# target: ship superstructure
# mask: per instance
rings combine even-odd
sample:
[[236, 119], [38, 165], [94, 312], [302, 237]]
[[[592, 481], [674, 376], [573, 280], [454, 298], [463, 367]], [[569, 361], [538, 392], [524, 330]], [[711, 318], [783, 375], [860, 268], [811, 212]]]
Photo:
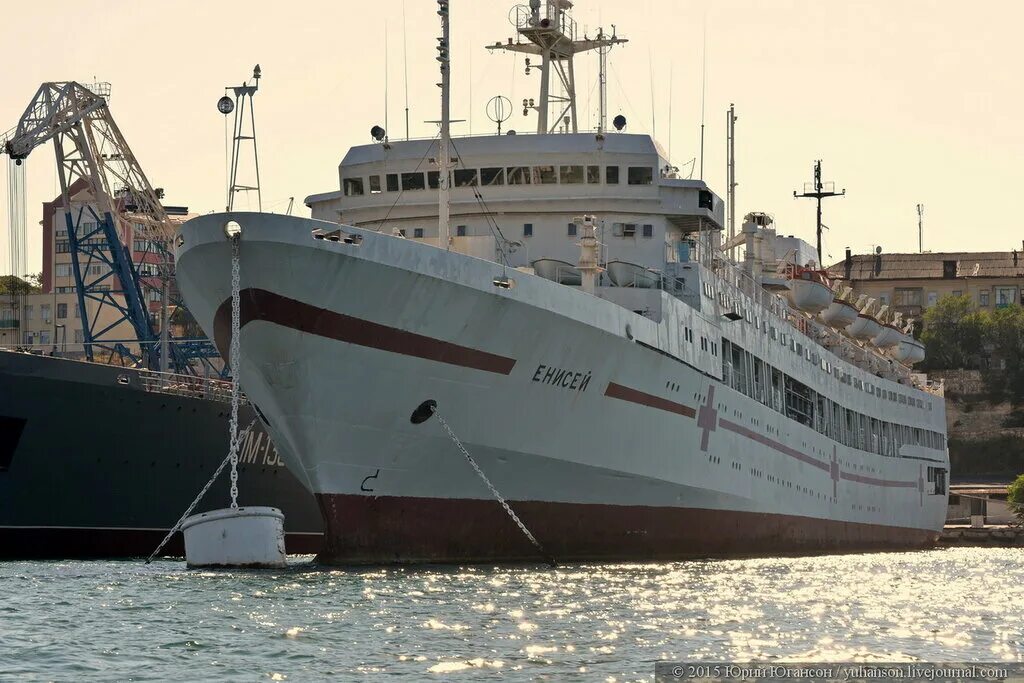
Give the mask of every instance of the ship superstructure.
[[[935, 542], [944, 519], [948, 465], [942, 392], [894, 351], [914, 341], [891, 316], [832, 284], [817, 265], [776, 235], [769, 216], [749, 213], [736, 244], [722, 245], [723, 203], [702, 181], [681, 178], [650, 136], [600, 131], [381, 142], [351, 149], [339, 166], [340, 191], [307, 198], [314, 219], [238, 213], [205, 216], [186, 223], [179, 237], [178, 276], [191, 310], [223, 350], [230, 339], [229, 247], [223, 229], [229, 220], [241, 227], [242, 383], [300, 478], [317, 494], [328, 530], [324, 560], [341, 562], [531, 559], [537, 554], [434, 421], [414, 419], [417, 406], [431, 400], [547, 551], [559, 558], [642, 558], [778, 552], [923, 547]], [[448, 189], [435, 165], [442, 156], [453, 165]], [[725, 257], [739, 243], [746, 247], [743, 264]], [[853, 329], [861, 319], [874, 322], [873, 334]]]

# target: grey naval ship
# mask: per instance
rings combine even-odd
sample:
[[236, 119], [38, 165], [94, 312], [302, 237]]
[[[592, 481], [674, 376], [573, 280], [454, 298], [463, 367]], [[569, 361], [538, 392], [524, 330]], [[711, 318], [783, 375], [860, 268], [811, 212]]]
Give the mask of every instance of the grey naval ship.
[[[152, 552], [226, 457], [230, 393], [227, 383], [0, 349], [0, 559], [145, 556]], [[320, 550], [323, 524], [315, 500], [286, 467], [258, 419], [239, 453], [240, 503], [276, 506], [285, 512], [286, 548], [292, 553], [314, 553]], [[227, 471], [223, 472], [196, 509], [197, 513], [228, 505]], [[183, 553], [180, 533], [162, 551], [169, 556]], [[256, 418], [252, 406], [244, 403], [239, 414], [242, 427]]]

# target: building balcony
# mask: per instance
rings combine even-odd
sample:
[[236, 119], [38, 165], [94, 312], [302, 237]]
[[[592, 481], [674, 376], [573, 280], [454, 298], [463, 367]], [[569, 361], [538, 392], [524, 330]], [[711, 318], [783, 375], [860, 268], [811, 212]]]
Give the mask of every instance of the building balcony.
[[0, 329], [15, 329], [20, 328], [20, 321], [16, 319], [4, 319], [0, 321]]

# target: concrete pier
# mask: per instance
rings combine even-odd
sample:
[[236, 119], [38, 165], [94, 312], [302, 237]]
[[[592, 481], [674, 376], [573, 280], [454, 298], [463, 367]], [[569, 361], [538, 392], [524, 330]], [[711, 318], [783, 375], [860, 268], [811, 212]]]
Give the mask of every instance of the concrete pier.
[[948, 525], [944, 528], [938, 545], [948, 547], [966, 547], [970, 546], [993, 547], [1024, 547], [1024, 527], [1007, 525], [990, 525], [979, 527], [974, 527], [967, 525]]

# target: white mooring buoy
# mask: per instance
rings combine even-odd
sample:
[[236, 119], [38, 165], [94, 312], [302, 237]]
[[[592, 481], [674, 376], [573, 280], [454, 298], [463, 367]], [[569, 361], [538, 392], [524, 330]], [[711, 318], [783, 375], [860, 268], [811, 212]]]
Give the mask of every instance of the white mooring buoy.
[[187, 564], [190, 568], [221, 567], [278, 568], [286, 566], [286, 555], [283, 523], [284, 515], [279, 509], [271, 507], [239, 507], [216, 510], [190, 516], [182, 523]]
[[195, 568], [214, 567], [278, 568], [287, 565], [282, 511], [271, 507], [238, 507], [237, 465], [240, 442], [238, 426], [240, 347], [240, 250], [241, 226], [230, 220], [225, 226], [225, 233], [231, 244], [231, 297], [232, 301], [231, 336], [229, 355], [232, 383], [229, 450], [231, 506], [227, 508], [190, 516], [180, 525], [184, 536], [187, 566]]

